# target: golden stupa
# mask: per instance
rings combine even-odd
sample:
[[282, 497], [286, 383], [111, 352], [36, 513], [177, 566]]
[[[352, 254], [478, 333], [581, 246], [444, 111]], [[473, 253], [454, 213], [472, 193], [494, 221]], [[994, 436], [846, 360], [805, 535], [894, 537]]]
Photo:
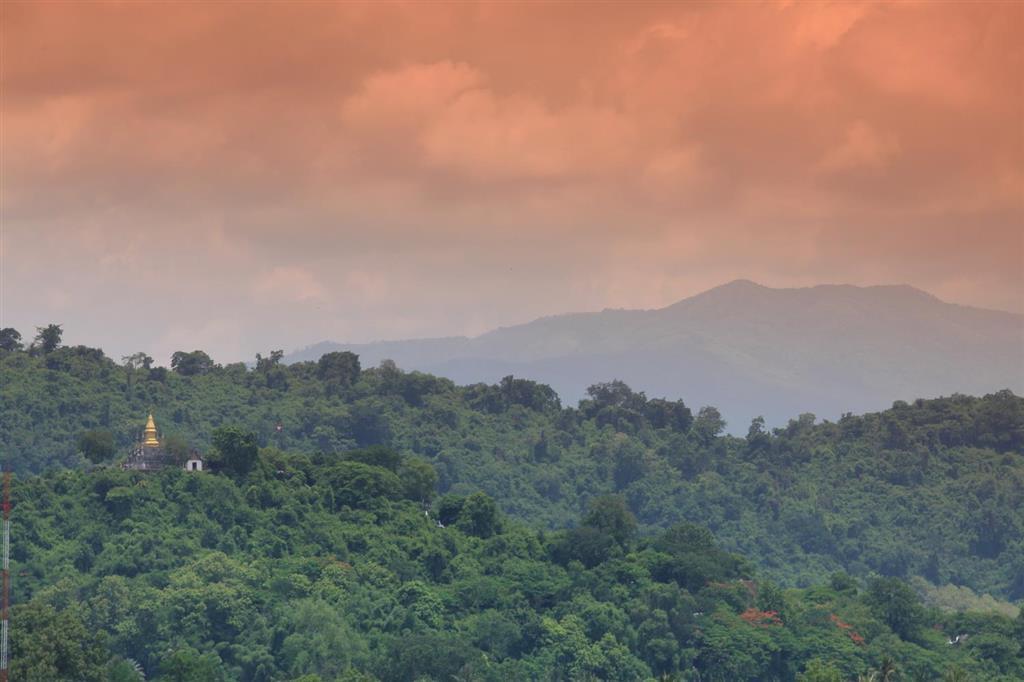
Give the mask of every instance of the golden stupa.
[[159, 447], [160, 444], [157, 438], [157, 431], [154, 419], [152, 413], [150, 412], [144, 432], [144, 436], [143, 445], [146, 447]]

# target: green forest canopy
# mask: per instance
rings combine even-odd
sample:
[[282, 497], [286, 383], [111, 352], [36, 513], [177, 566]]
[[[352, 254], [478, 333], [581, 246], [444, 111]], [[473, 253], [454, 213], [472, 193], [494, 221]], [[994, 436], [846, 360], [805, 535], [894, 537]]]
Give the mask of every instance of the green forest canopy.
[[232, 424], [254, 434], [257, 445], [295, 453], [336, 455], [360, 447], [383, 445], [431, 463], [441, 493], [487, 492], [505, 513], [534, 527], [563, 528], [575, 522], [594, 495], [620, 493], [644, 531], [686, 520], [709, 528], [724, 548], [744, 554], [781, 585], [806, 586], [842, 569], [862, 578], [872, 572], [897, 577], [922, 576], [935, 585], [955, 584], [1014, 601], [1024, 598], [1024, 400], [1007, 392], [979, 398], [961, 396], [896, 404], [888, 411], [821, 423], [806, 414], [771, 432], [755, 419], [745, 439], [722, 435], [723, 422], [714, 407], [692, 411], [680, 401], [650, 399], [618, 382], [596, 386], [577, 407], [563, 407], [547, 386], [509, 377], [496, 385], [457, 386], [436, 376], [404, 372], [389, 364], [363, 371], [352, 353], [328, 353], [319, 362], [282, 366], [273, 352], [254, 367], [183, 361], [171, 372], [132, 357], [122, 367], [94, 348], [56, 348], [49, 352], [0, 351], [0, 441], [7, 463], [20, 473], [89, 465], [88, 459], [115, 461], [138, 439], [147, 411], [153, 409], [166, 442], [179, 452], [210, 449], [215, 428]]
[[57, 471], [18, 479], [12, 564], [16, 577], [12, 637], [12, 679], [36, 682], [146, 679], [197, 682], [224, 680], [696, 680], [724, 682], [763, 680], [836, 681], [893, 669], [909, 680], [1015, 680], [1024, 674], [1024, 618], [994, 613], [957, 613], [926, 607], [904, 580], [875, 576], [862, 581], [838, 572], [816, 587], [785, 590], [759, 575], [749, 560], [721, 549], [707, 529], [684, 521], [642, 536], [622, 496], [596, 496], [571, 530], [533, 530], [503, 515], [483, 492], [424, 501], [412, 457], [375, 447], [338, 456], [290, 454], [266, 447], [248, 472], [189, 473], [176, 469], [147, 474], [108, 468]]
[[[897, 403], [889, 411], [823, 423], [806, 414], [773, 431], [755, 419], [745, 439], [726, 436], [716, 409], [645, 397], [619, 382], [597, 385], [576, 408], [563, 408], [549, 387], [509, 376], [497, 385], [455, 386], [448, 380], [383, 365], [364, 371], [352, 353], [331, 353], [317, 362], [283, 366], [278, 351], [245, 365], [218, 366], [202, 351], [177, 353], [170, 372], [138, 353], [119, 366], [96, 349], [55, 345], [0, 349], [0, 447], [19, 473], [49, 471], [44, 477], [19, 480], [18, 596], [39, 633], [84, 627], [96, 639], [87, 667], [141, 665], [151, 677], [221, 679], [292, 679], [308, 671], [335, 680], [346, 666], [387, 679], [414, 679], [405, 673], [499, 679], [624, 679], [661, 674], [708, 679], [789, 679], [805, 668], [846, 679], [891, 656], [903, 669], [936, 679], [956, 665], [986, 680], [1019, 673], [1020, 633], [1008, 616], [953, 615], [923, 608], [905, 578], [937, 595], [984, 592], [1015, 601], [1024, 597], [1021, 495], [1024, 469], [1024, 400], [1010, 393]], [[280, 590], [280, 568], [318, 583], [330, 557], [358, 571], [374, 571], [371, 614], [412, 606], [406, 585], [420, 582], [440, 615], [435, 620], [379, 623], [352, 606], [303, 591]], [[222, 473], [197, 478], [178, 471], [140, 477], [109, 468], [138, 437], [147, 409], [154, 409], [166, 443], [199, 447]], [[310, 623], [331, 612], [351, 654], [283, 665], [285, 635], [270, 626], [302, 606]], [[227, 617], [221, 607], [195, 602], [189, 614], [166, 611], [185, 594], [172, 590], [183, 582], [202, 594], [222, 591], [224, 580], [192, 575], [209, 561], [231, 567], [248, 610], [228, 630], [187, 620], [202, 611], [206, 620]], [[458, 671], [396, 669], [412, 633], [424, 647], [456, 646]], [[516, 624], [540, 622], [520, 644], [497, 653], [467, 633], [474, 627], [505, 629], [512, 613]], [[112, 584], [129, 591], [122, 620], [95, 629], [92, 599]], [[632, 593], [637, 584], [700, 601], [681, 630], [670, 605]], [[803, 637], [838, 629], [853, 648], [845, 654], [800, 648]], [[757, 633], [742, 662], [708, 648], [719, 625], [728, 645]], [[647, 611], [668, 619], [661, 654], [647, 651]], [[473, 572], [486, 598], [457, 589], [452, 564]], [[445, 538], [445, 569], [424, 559], [418, 545]], [[831, 610], [799, 630], [793, 615], [826, 603]], [[984, 635], [969, 647], [945, 644], [956, 629]], [[545, 650], [563, 637], [582, 650]], [[594, 618], [620, 619], [616, 630], [591, 625]], [[589, 598], [600, 604], [582, 612], [568, 605]], [[510, 576], [504, 570], [528, 558], [533, 563]], [[537, 579], [553, 591], [531, 597]], [[162, 670], [168, 659], [193, 672]], [[891, 603], [905, 604], [903, 615], [884, 612]], [[797, 649], [776, 646], [776, 632]], [[771, 609], [765, 593], [783, 600]]]

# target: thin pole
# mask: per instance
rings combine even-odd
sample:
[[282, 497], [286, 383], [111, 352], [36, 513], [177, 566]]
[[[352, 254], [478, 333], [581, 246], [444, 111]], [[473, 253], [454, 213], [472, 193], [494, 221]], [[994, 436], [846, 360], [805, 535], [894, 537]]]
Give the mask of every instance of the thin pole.
[[3, 473], [3, 500], [2, 504], [3, 526], [2, 587], [3, 592], [2, 599], [2, 626], [0, 626], [0, 682], [7, 682], [8, 676], [9, 650], [8, 645], [9, 617], [9, 589], [10, 585], [9, 570], [10, 524], [9, 518], [11, 509], [10, 496], [11, 472], [6, 470]]

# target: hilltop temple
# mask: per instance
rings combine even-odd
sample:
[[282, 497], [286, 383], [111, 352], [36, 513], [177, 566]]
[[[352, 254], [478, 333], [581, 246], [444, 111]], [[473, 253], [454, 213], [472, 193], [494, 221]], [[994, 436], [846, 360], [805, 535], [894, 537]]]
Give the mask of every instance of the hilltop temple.
[[[165, 448], [159, 438], [153, 415], [150, 412], [143, 434], [143, 438], [132, 450], [122, 465], [124, 470], [156, 471], [181, 466], [177, 458]], [[183, 467], [187, 471], [203, 471], [203, 461], [198, 453], [193, 449]]]

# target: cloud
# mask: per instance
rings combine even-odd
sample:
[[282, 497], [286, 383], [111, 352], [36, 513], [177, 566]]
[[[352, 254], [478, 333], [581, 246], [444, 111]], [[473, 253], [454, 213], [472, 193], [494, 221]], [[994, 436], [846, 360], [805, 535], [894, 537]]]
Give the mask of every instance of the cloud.
[[792, 15], [793, 37], [795, 43], [809, 45], [818, 50], [828, 50], [840, 43], [847, 35], [873, 8], [870, 3], [840, 2], [824, 2], [806, 3], [786, 2], [781, 11]]
[[431, 64], [415, 64], [388, 71], [376, 72], [366, 77], [358, 91], [344, 101], [341, 108], [341, 119], [346, 129], [359, 137], [400, 134], [413, 135], [464, 92], [481, 86], [484, 77], [479, 71], [464, 63], [443, 61]]
[[[571, 3], [410, 5], [386, 3], [212, 4], [14, 2], [3, 7], [4, 322], [30, 328], [60, 316], [72, 338], [129, 352], [192, 334], [209, 335], [215, 357], [300, 345], [332, 333], [352, 339], [456, 333], [567, 310], [663, 304], [737, 276], [779, 285], [844, 280], [856, 283], [909, 282], [968, 303], [1023, 309], [1024, 141], [1021, 137], [1024, 5], [1012, 3], [603, 3], [582, 8]], [[43, 292], [48, 271], [75, 283], [68, 305]], [[121, 330], [127, 312], [144, 306], [158, 319]], [[209, 325], [223, 309], [231, 311], [231, 325]], [[266, 301], [275, 302], [275, 325], [266, 324]]]
[[538, 97], [516, 94], [501, 96], [489, 87], [484, 73], [466, 64], [443, 61], [429, 64], [414, 64], [368, 76], [357, 92], [343, 102], [340, 113], [345, 135], [363, 144], [379, 148], [399, 147], [427, 169], [442, 169], [484, 181], [526, 179], [542, 181], [584, 174], [618, 172], [640, 142], [631, 120], [610, 108], [578, 104], [558, 109], [549, 106]]
[[253, 284], [253, 292], [259, 300], [264, 301], [289, 303], [294, 302], [300, 303], [322, 301], [327, 298], [327, 291], [307, 269], [299, 266], [275, 266], [265, 273], [258, 276]]
[[824, 155], [818, 165], [824, 172], [839, 172], [864, 168], [877, 170], [885, 167], [893, 157], [899, 154], [900, 148], [898, 141], [894, 137], [881, 134], [876, 131], [864, 121], [859, 120], [847, 127], [842, 141], [835, 146], [826, 150]]

